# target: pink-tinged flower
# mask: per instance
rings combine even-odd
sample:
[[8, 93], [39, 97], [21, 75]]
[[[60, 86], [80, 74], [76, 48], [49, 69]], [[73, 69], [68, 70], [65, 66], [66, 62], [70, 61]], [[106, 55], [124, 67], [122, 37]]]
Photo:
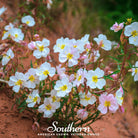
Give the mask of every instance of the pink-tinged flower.
[[123, 106], [120, 106], [119, 109], [120, 112], [123, 113], [125, 112], [125, 110]]
[[113, 94], [108, 94], [108, 95], [104, 93], [105, 94], [101, 94], [100, 98], [99, 96], [99, 101], [100, 103], [98, 107], [98, 109], [102, 114], [106, 114], [108, 109], [110, 109], [108, 110], [112, 113], [115, 113], [118, 108], [119, 107], [116, 99]]
[[80, 56], [79, 51], [75, 48], [68, 46], [66, 46], [64, 50], [59, 54], [59, 61], [63, 63], [67, 61], [68, 61], [68, 66], [71, 67], [78, 64], [78, 60]]
[[110, 29], [115, 31], [113, 32], [118, 32], [120, 30], [124, 27], [124, 22], [119, 24], [116, 22], [115, 23]]
[[56, 66], [57, 72], [60, 78], [61, 79], [65, 77], [66, 77], [65, 70], [67, 69], [63, 68], [65, 67], [61, 68], [61, 64], [58, 66]]
[[75, 79], [75, 75], [74, 74], [70, 74], [72, 75], [68, 76], [69, 80], [69, 82], [71, 82]]
[[19, 41], [20, 45], [23, 46], [27, 46], [27, 42], [23, 41]]
[[81, 117], [81, 120], [84, 120], [86, 117], [87, 119], [88, 113], [85, 109], [81, 109], [77, 111], [77, 114], [80, 119]]
[[84, 83], [84, 79], [87, 73], [86, 69], [82, 69], [82, 68], [77, 71], [75, 82], [74, 80], [73, 85], [74, 86], [79, 86], [79, 85]]
[[113, 73], [113, 71], [112, 71], [108, 71], [109, 75], [110, 74], [112, 74], [112, 75], [110, 77], [114, 79], [115, 81], [118, 77], [118, 74], [114, 74], [111, 73]]
[[39, 41], [40, 41], [40, 37], [39, 34], [35, 34], [33, 37], [34, 40]]
[[33, 41], [32, 41], [28, 44], [28, 48], [32, 50], [36, 49], [36, 43]]

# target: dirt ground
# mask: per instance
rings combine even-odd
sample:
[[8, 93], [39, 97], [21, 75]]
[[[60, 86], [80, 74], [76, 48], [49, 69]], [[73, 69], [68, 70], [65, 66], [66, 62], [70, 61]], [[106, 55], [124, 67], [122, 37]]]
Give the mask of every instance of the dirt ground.
[[[11, 96], [11, 91], [10, 89], [6, 89], [2, 91], [0, 91], [0, 138], [40, 138], [44, 136], [37, 136], [37, 132], [36, 132], [32, 129], [33, 121], [32, 116], [26, 112], [19, 113], [16, 107], [15, 107], [11, 110], [14, 100]], [[91, 126], [94, 129], [95, 133], [99, 134], [99, 136], [84, 136], [87, 138], [91, 137], [108, 138], [138, 138], [138, 116], [135, 112], [133, 108], [132, 101], [132, 97], [133, 96], [129, 95], [125, 99], [124, 106], [126, 109], [125, 113], [122, 113], [118, 112], [113, 115], [111, 114], [106, 115], [106, 116], [99, 120], [93, 123]], [[48, 39], [54, 42], [56, 41], [56, 39], [62, 37], [53, 33], [47, 32], [46, 35]], [[0, 6], [5, 5], [4, 1], [0, 1]], [[68, 34], [72, 34], [72, 33], [69, 29], [66, 33]], [[62, 30], [59, 30], [60, 34], [62, 34]], [[13, 12], [9, 10], [10, 13]]]

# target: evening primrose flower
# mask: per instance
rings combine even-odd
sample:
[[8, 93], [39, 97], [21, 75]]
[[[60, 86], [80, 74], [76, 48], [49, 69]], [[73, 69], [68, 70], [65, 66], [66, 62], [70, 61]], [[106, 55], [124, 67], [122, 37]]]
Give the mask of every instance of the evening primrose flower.
[[23, 73], [17, 72], [16, 71], [15, 76], [11, 76], [9, 81], [8, 84], [9, 86], [13, 86], [12, 90], [17, 93], [18, 93], [21, 87], [22, 87], [25, 80], [25, 77]]
[[63, 51], [66, 46], [68, 45], [69, 40], [70, 39], [66, 38], [61, 37], [61, 38], [56, 40], [56, 43], [53, 48], [55, 53], [59, 52], [59, 53]]
[[5, 30], [9, 31], [10, 29], [14, 28], [14, 25], [12, 23], [8, 23], [10, 24], [5, 26]]
[[66, 70], [63, 66], [62, 68], [60, 63], [59, 66], [56, 66], [57, 72], [58, 76], [59, 74], [60, 79], [61, 79], [67, 76], [65, 73]]
[[85, 34], [80, 40], [85, 44], [83, 45], [88, 44], [90, 43], [89, 40], [90, 35], [89, 34]]
[[123, 100], [123, 94], [121, 89], [119, 89], [116, 91], [115, 98], [117, 99], [117, 103], [121, 106], [122, 106]]
[[26, 82], [25, 80], [24, 86], [28, 88], [33, 88], [33, 90], [36, 86], [36, 84], [39, 84], [39, 80], [37, 75], [36, 74], [36, 69], [32, 68], [30, 68], [26, 74], [25, 72], [25, 76]]
[[35, 25], [35, 21], [33, 17], [29, 15], [22, 17], [21, 22], [26, 24], [30, 27], [34, 26]]
[[60, 106], [60, 99], [61, 98], [57, 97], [57, 91], [53, 89], [50, 93], [51, 93], [51, 96], [49, 97], [53, 104], [54, 102], [56, 106], [56, 108], [57, 110]]
[[[132, 76], [134, 76], [134, 81], [138, 81], [138, 62], [137, 60], [134, 66], [133, 64], [132, 72]], [[134, 69], [134, 67], [135, 67], [135, 68]]]
[[135, 44], [133, 45], [138, 46], [138, 22], [134, 22], [131, 24], [126, 26], [124, 32], [125, 36], [129, 37], [129, 43], [131, 44]]
[[47, 0], [47, 8], [50, 9], [53, 2], [51, 1], [53, 0]]
[[81, 109], [77, 111], [77, 115], [79, 119], [80, 118], [81, 120], [85, 120], [83, 119], [87, 118], [88, 114], [89, 113], [85, 110], [87, 109]]
[[66, 62], [67, 60], [68, 62], [68, 66], [71, 67], [78, 64], [78, 59], [80, 56], [78, 50], [75, 48], [67, 46], [63, 51], [63, 53], [62, 51], [59, 55], [59, 61], [62, 63]]
[[48, 55], [50, 51], [49, 48], [46, 47], [49, 46], [50, 42], [49, 40], [44, 38], [42, 41], [36, 41], [36, 48], [38, 49], [34, 50], [33, 55], [38, 59], [40, 59], [42, 57], [47, 57], [47, 55]]
[[86, 94], [81, 92], [79, 93], [80, 97], [80, 103], [84, 106], [86, 106], [90, 104], [92, 105], [93, 104], [96, 102], [96, 97], [95, 96], [91, 96], [93, 95], [89, 92]]
[[41, 99], [39, 95], [39, 91], [37, 90], [32, 90], [34, 91], [30, 94], [29, 94], [27, 99], [26, 100], [27, 106], [30, 107], [34, 107], [37, 102], [39, 104]]
[[71, 92], [72, 86], [72, 84], [70, 83], [68, 78], [63, 78], [63, 79], [56, 81], [56, 86], [55, 84], [54, 88], [57, 92], [57, 96], [59, 97], [63, 97], [70, 92]]
[[12, 50], [10, 48], [6, 53], [6, 55], [5, 53], [2, 59], [2, 66], [6, 65], [10, 60], [11, 59], [15, 58], [14, 57], [14, 54]]
[[4, 5], [1, 9], [0, 7], [0, 16], [5, 12], [7, 8], [5, 8]]
[[108, 110], [108, 108], [111, 113], [115, 113], [117, 110], [119, 106], [118, 105], [117, 100], [114, 96], [113, 94], [108, 94], [108, 95], [104, 93], [105, 94], [101, 94], [99, 98], [100, 105], [99, 103], [98, 109], [102, 114], [106, 114]]
[[102, 77], [104, 76], [104, 71], [99, 68], [95, 68], [97, 69], [95, 71], [91, 70], [90, 69], [86, 75], [87, 82], [87, 86], [88, 86], [93, 89], [97, 88], [96, 87], [100, 89], [104, 88], [102, 87], [105, 86], [106, 82]]
[[50, 118], [54, 115], [52, 114], [55, 113], [56, 109], [56, 103], [53, 103], [50, 98], [45, 98], [44, 100], [44, 104], [40, 105], [38, 109], [38, 110], [40, 113], [44, 113], [43, 117]]
[[50, 67], [52, 66], [47, 62], [46, 62], [42, 64], [41, 65], [37, 70], [36, 68], [36, 73], [38, 77], [39, 75], [39, 80], [41, 81], [46, 79], [48, 76], [53, 77], [55, 74], [56, 69], [54, 67]]
[[84, 83], [84, 79], [87, 73], [86, 69], [84, 69], [80, 68], [77, 72], [75, 81], [73, 82], [73, 86], [79, 86], [79, 85]]
[[10, 36], [15, 42], [19, 42], [23, 40], [24, 36], [24, 34], [23, 34], [21, 29], [17, 28], [13, 28], [8, 31], [10, 31], [9, 34], [10, 32]]
[[113, 32], [118, 32], [120, 30], [124, 27], [124, 22], [119, 24], [116, 22], [115, 23], [110, 29], [115, 31]]
[[31, 50], [35, 50], [36, 48], [36, 42], [32, 41], [28, 44], [28, 48]]
[[112, 47], [110, 46], [112, 45], [111, 41], [107, 40], [107, 37], [105, 35], [101, 34], [100, 35], [99, 33], [98, 38], [94, 38], [94, 42], [95, 40], [97, 44], [103, 49], [107, 51], [111, 50]]

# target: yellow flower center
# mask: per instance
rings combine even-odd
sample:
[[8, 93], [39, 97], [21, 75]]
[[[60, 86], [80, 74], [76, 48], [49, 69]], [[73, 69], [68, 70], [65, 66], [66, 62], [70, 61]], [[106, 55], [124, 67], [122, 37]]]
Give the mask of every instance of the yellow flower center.
[[132, 21], [132, 18], [128, 18], [127, 21], [129, 23], [133, 22]]
[[17, 80], [19, 81], [15, 82], [15, 85], [22, 85], [23, 81], [22, 83], [22, 80]]
[[86, 94], [84, 99], [87, 101], [91, 100], [90, 99], [90, 97], [87, 97]]
[[80, 81], [82, 77], [81, 74], [78, 78], [78, 81]]
[[67, 55], [67, 59], [72, 59], [73, 58], [73, 54], [69, 53]]
[[53, 96], [52, 98], [52, 102], [56, 102], [56, 96]]
[[15, 34], [15, 38], [19, 37], [18, 36], [18, 34]]
[[138, 35], [137, 31], [135, 30], [131, 32], [131, 35], [134, 37]]
[[31, 21], [26, 21], [27, 26], [30, 22]]
[[137, 74], [138, 72], [138, 68], [135, 69], [135, 74]]
[[34, 97], [33, 100], [33, 102], [36, 102], [38, 99], [38, 97]]
[[39, 46], [39, 50], [40, 52], [44, 51], [44, 46], [42, 45], [43, 46]]
[[68, 88], [67, 85], [62, 85], [64, 86], [60, 87], [62, 91], [68, 90], [66, 89]]
[[77, 45], [72, 46], [75, 48], [77, 48]]
[[46, 111], [47, 110], [51, 110], [52, 106], [49, 104], [45, 106]]
[[32, 74], [30, 77], [29, 75], [29, 80], [32, 82], [34, 82], [35, 78]]
[[65, 45], [66, 44], [62, 44], [60, 48], [63, 49], [64, 49]]
[[98, 76], [92, 76], [92, 81], [96, 83], [98, 82]]
[[104, 47], [104, 44], [102, 44], [101, 47]]
[[110, 101], [105, 101], [104, 106], [108, 107], [112, 105], [111, 104]]
[[29, 99], [32, 99], [32, 96], [29, 96]]
[[46, 70], [42, 73], [46, 76], [50, 73], [48, 72], [50, 71]]

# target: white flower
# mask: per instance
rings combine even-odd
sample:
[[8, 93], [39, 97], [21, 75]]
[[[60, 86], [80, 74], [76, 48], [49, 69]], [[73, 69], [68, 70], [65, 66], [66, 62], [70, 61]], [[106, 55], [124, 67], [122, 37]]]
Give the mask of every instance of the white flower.
[[10, 30], [8, 31], [4, 31], [4, 33], [2, 37], [2, 40], [4, 40], [11, 36]]
[[0, 7], [0, 16], [5, 12], [7, 8], [5, 8], [4, 5], [1, 9]]
[[84, 79], [87, 73], [86, 69], [84, 69], [80, 68], [77, 72], [75, 81], [73, 82], [73, 86], [79, 86], [79, 85], [84, 83]]
[[36, 73], [39, 77], [40, 82], [41, 81], [46, 79], [48, 76], [49, 75], [51, 77], [53, 77], [55, 74], [56, 69], [54, 67], [50, 67], [52, 66], [47, 62], [46, 62], [42, 64], [41, 65], [36, 71]]
[[97, 44], [103, 49], [107, 51], [111, 50], [112, 47], [111, 46], [112, 42], [111, 44], [111, 41], [107, 40], [107, 37], [105, 35], [101, 34], [100, 35], [99, 33], [98, 38], [94, 38], [94, 42], [95, 40]]
[[63, 97], [70, 92], [71, 92], [72, 86], [72, 84], [70, 83], [68, 78], [63, 78], [63, 79], [56, 81], [56, 86], [55, 84], [54, 88], [57, 92], [57, 96], [59, 97]]
[[80, 119], [83, 120], [86, 118], [87, 118], [88, 114], [88, 113], [85, 109], [81, 109], [77, 111], [77, 114]]
[[56, 106], [56, 108], [57, 110], [60, 106], [60, 99], [61, 98], [57, 97], [57, 91], [56, 90], [52, 90], [51, 93], [51, 97], [49, 97], [53, 104], [54, 102]]
[[39, 80], [37, 75], [36, 74], [36, 69], [32, 68], [30, 68], [27, 73], [25, 73], [26, 82], [24, 84], [25, 87], [30, 88], [35, 88], [37, 83], [38, 84], [39, 84]]
[[123, 94], [121, 90], [122, 89], [119, 89], [116, 91], [115, 97], [117, 100], [117, 102], [121, 107], [123, 102], [123, 96], [122, 98]]
[[131, 24], [126, 26], [124, 32], [125, 36], [129, 37], [129, 43], [131, 44], [135, 44], [133, 45], [138, 46], [138, 22], [134, 22]]
[[85, 46], [85, 44], [89, 44], [90, 43], [89, 40], [89, 36], [91, 35], [88, 34], [84, 34], [86, 35], [82, 37], [81, 40], [84, 44]]
[[14, 54], [12, 50], [10, 48], [4, 56], [3, 56], [2, 60], [2, 64], [3, 66], [7, 64], [10, 60], [11, 59], [15, 58], [14, 57]]
[[93, 89], [97, 88], [96, 87], [100, 89], [104, 88], [102, 87], [105, 86], [106, 82], [102, 77], [104, 76], [104, 71], [99, 68], [95, 68], [97, 69], [95, 71], [91, 70], [89, 70], [86, 76], [87, 82], [87, 86], [88, 86]]
[[42, 57], [47, 57], [47, 55], [48, 55], [50, 51], [49, 48], [46, 47], [49, 46], [50, 42], [49, 40], [44, 38], [42, 41], [36, 41], [36, 46], [37, 50], [34, 50], [33, 55], [38, 59], [40, 59]]
[[83, 106], [87, 106], [88, 104], [92, 104], [91, 105], [95, 103], [96, 101], [96, 97], [95, 96], [91, 96], [93, 95], [89, 92], [86, 94], [81, 92], [79, 93], [80, 97], [80, 102]]
[[58, 65], [60, 66], [56, 66], [57, 72], [58, 76], [59, 74], [60, 79], [61, 79], [67, 76], [65, 73], [66, 72], [66, 68], [62, 67], [64, 68], [61, 68], [61, 64]]
[[27, 99], [26, 100], [27, 106], [30, 107], [34, 107], [34, 106], [37, 102], [39, 104], [41, 99], [39, 95], [39, 91], [37, 90], [32, 90], [34, 91], [30, 94], [29, 94]]
[[25, 77], [23, 73], [17, 72], [16, 71], [15, 76], [11, 76], [9, 82], [8, 81], [9, 86], [13, 86], [12, 90], [17, 93], [19, 92], [20, 88], [20, 86], [21, 88], [25, 80]]
[[5, 30], [9, 31], [10, 29], [14, 28], [14, 25], [12, 23], [8, 23], [10, 24], [5, 26]]
[[138, 61], [136, 61], [135, 66], [132, 66], [136, 68], [132, 68], [132, 76], [134, 76], [134, 81], [138, 81]]
[[61, 38], [56, 40], [56, 43], [53, 48], [55, 53], [58, 52], [62, 52], [67, 45], [68, 45], [69, 39], [67, 38], [64, 39], [62, 36]]
[[28, 25], [30, 27], [34, 26], [35, 25], [35, 21], [33, 17], [29, 15], [22, 17], [21, 21], [23, 22], [21, 23], [24, 23]]
[[41, 113], [45, 112], [44, 113], [43, 117], [49, 118], [53, 116], [53, 112], [54, 114], [56, 110], [56, 104], [51, 101], [50, 98], [45, 98], [44, 100], [44, 104], [40, 105], [38, 111]]
[[68, 66], [71, 67], [78, 64], [78, 58], [80, 57], [79, 52], [76, 48], [71, 47], [67, 46], [59, 55], [59, 60], [62, 64], [63, 63], [67, 61], [68, 61]]
[[53, 2], [51, 1], [53, 0], [47, 0], [48, 4], [47, 2], [47, 8], [50, 9]]
[[24, 34], [23, 34], [21, 29], [17, 28], [13, 28], [9, 30], [10, 36], [15, 42], [19, 42], [23, 40], [24, 36]]

